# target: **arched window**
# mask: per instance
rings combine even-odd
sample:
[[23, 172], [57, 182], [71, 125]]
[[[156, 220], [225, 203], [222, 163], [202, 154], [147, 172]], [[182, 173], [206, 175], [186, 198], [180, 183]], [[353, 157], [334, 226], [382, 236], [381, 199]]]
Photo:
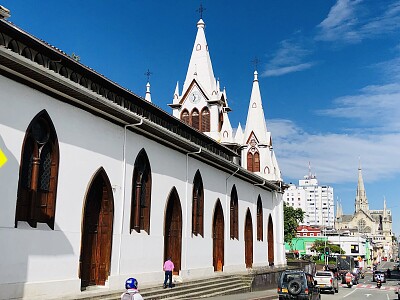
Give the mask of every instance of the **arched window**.
[[238, 239], [238, 200], [237, 191], [235, 186], [234, 184], [231, 191], [230, 210], [230, 238], [233, 239]]
[[199, 111], [195, 108], [194, 108], [191, 113], [191, 123], [192, 127], [198, 130], [200, 130], [199, 126], [200, 124], [199, 115]]
[[193, 184], [193, 188], [192, 211], [192, 234], [196, 235], [199, 234], [204, 238], [203, 231], [203, 222], [204, 200], [204, 191], [202, 179], [198, 169], [194, 178]]
[[181, 119], [184, 123], [189, 124], [190, 122], [189, 112], [185, 109], [184, 109], [181, 114]]
[[201, 132], [210, 132], [210, 113], [208, 108], [206, 107], [204, 107], [201, 112]]
[[253, 172], [260, 172], [260, 160], [259, 153], [253, 146], [249, 151], [247, 155], [247, 170]]
[[247, 170], [251, 172], [253, 172], [253, 154], [249, 151], [247, 154]]
[[145, 150], [143, 148], [139, 153], [137, 157], [134, 165], [134, 169], [132, 183], [131, 217], [130, 225], [130, 229], [139, 232], [143, 230], [150, 234], [150, 219], [151, 197], [151, 185], [152, 185], [150, 164]]
[[261, 197], [259, 194], [257, 202], [257, 240], [259, 241], [263, 241], [263, 213]]
[[221, 131], [223, 124], [224, 120], [223, 119], [223, 115], [222, 110], [219, 115], [218, 130], [219, 131]]
[[58, 141], [54, 126], [47, 112], [43, 110], [32, 120], [26, 131], [25, 137], [21, 154], [21, 162], [18, 187], [15, 227], [17, 227], [19, 221], [26, 221], [32, 227], [36, 228], [38, 223], [44, 223], [54, 230], [55, 210], [59, 160], [59, 148]]

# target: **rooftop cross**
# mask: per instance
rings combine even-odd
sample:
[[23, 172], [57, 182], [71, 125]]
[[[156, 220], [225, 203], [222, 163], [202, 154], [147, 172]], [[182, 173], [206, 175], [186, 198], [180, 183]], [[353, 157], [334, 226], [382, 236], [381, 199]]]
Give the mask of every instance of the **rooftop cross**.
[[147, 72], [144, 73], [145, 76], [147, 76], [147, 80], [149, 83], [150, 76], [154, 73], [150, 72], [149, 68], [147, 71]]
[[256, 57], [251, 61], [254, 66], [255, 70], [259, 69], [258, 68], [258, 64], [260, 63], [260, 59], [259, 61], [258, 57]]
[[196, 11], [200, 13], [200, 19], [202, 19], [204, 10], [206, 10], [202, 5], [201, 3], [200, 6]]

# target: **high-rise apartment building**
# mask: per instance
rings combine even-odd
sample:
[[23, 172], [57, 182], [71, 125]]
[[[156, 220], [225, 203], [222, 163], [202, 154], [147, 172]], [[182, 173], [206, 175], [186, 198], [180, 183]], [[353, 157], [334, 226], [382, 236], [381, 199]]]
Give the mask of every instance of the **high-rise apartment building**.
[[334, 224], [334, 196], [333, 187], [323, 185], [319, 185], [316, 176], [309, 173], [309, 175], [304, 176], [304, 179], [299, 180], [299, 185], [297, 186], [292, 183], [286, 191], [283, 198], [286, 204], [295, 208], [300, 208], [305, 212], [304, 219], [301, 225], [313, 225], [328, 228], [333, 228]]

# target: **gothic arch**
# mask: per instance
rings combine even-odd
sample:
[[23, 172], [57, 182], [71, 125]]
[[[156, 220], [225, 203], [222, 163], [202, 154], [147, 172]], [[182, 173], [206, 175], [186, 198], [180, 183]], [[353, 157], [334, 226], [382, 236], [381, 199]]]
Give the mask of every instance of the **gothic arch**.
[[230, 208], [230, 238], [233, 239], [237, 239], [238, 241], [238, 197], [236, 187], [234, 184], [231, 191]]
[[204, 228], [203, 222], [204, 206], [204, 191], [202, 178], [199, 170], [198, 169], [193, 180], [192, 203], [192, 235], [200, 235], [204, 238], [204, 232], [203, 234]]
[[244, 234], [245, 246], [245, 260], [246, 268], [252, 268], [253, 260], [253, 230], [252, 219], [251, 214], [249, 209], [247, 209], [245, 220], [245, 230]]
[[130, 227], [131, 231], [134, 230], [139, 233], [142, 229], [143, 230], [150, 234], [150, 226], [151, 196], [152, 178], [151, 169], [148, 157], [145, 149], [141, 149], [135, 160], [132, 182], [131, 212]]
[[213, 228], [212, 232], [213, 236], [213, 261], [214, 271], [223, 271], [224, 261], [224, 220], [223, 211], [221, 203], [219, 199], [217, 199], [214, 210], [213, 221], [213, 225], [212, 223]]
[[270, 266], [273, 265], [274, 265], [274, 241], [273, 224], [272, 217], [273, 216], [269, 215], [268, 224], [268, 235], [267, 239], [268, 243], [268, 261]]
[[263, 241], [263, 210], [261, 197], [262, 196], [258, 195], [257, 204], [257, 240], [259, 241]]
[[178, 274], [181, 269], [181, 262], [182, 240], [182, 212], [181, 205], [178, 193], [175, 187], [173, 187], [168, 197], [166, 205], [165, 217], [164, 226], [164, 261], [169, 257], [171, 257], [174, 264], [174, 274]]
[[251, 147], [248, 152], [247, 155], [247, 170], [251, 172], [259, 172], [260, 170], [260, 158], [258, 150], [254, 147]]
[[209, 107], [204, 107], [201, 112], [201, 132], [210, 132], [210, 112], [208, 108]]
[[93, 177], [89, 186], [84, 203], [80, 259], [80, 274], [82, 288], [92, 285], [104, 285], [110, 274], [113, 229], [114, 203], [113, 195], [111, 185], [108, 177], [104, 169], [100, 168]]
[[191, 126], [196, 129], [199, 130], [200, 130], [200, 117], [199, 112], [197, 108], [194, 108], [191, 112], [191, 117], [190, 115], [191, 122]]
[[181, 114], [181, 119], [184, 123], [189, 124], [190, 124], [190, 118], [189, 113], [187, 109], [184, 109]]
[[55, 212], [59, 162], [59, 147], [57, 135], [51, 119], [46, 110], [42, 110], [31, 121], [26, 131], [21, 153], [21, 164], [19, 174], [15, 223], [16, 228], [19, 221], [26, 221], [32, 227], [37, 227], [37, 223], [45, 223], [52, 229], [54, 229]]

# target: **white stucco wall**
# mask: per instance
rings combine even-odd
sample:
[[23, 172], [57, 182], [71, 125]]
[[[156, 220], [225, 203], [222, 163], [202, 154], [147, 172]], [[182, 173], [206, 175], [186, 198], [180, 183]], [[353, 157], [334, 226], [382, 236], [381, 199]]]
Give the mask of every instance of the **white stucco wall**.
[[[23, 297], [31, 299], [42, 299], [57, 294], [80, 293], [79, 265], [82, 219], [85, 197], [92, 177], [100, 167], [104, 168], [113, 188], [114, 204], [114, 220], [110, 277], [105, 286], [111, 289], [121, 289], [127, 276], [135, 276], [142, 283], [160, 283], [163, 279], [164, 216], [166, 208], [166, 201], [173, 186], [178, 192], [182, 209], [182, 277], [186, 279], [213, 275], [212, 254], [212, 217], [217, 199], [221, 200], [225, 224], [225, 272], [244, 271], [244, 227], [246, 210], [250, 209], [253, 226], [253, 266], [266, 266], [268, 254], [267, 231], [268, 218], [271, 213], [274, 223], [275, 265], [285, 264], [283, 238], [283, 224], [282, 195], [268, 192], [212, 167], [189, 156], [186, 167], [186, 155], [166, 147], [128, 130], [126, 145], [126, 176], [124, 184], [123, 147], [124, 129], [96, 116], [0, 75], [0, 147], [9, 160], [0, 170], [0, 198], [2, 202], [0, 217], [0, 299]], [[54, 231], [41, 223], [35, 230], [24, 222], [19, 222], [18, 227], [14, 228], [18, 180], [22, 145], [26, 129], [33, 118], [43, 109], [47, 111], [54, 125], [58, 137], [60, 158]], [[150, 235], [129, 230], [133, 165], [137, 155], [144, 147], [150, 162], [152, 174], [152, 193]], [[193, 178], [198, 168], [201, 172], [204, 188], [204, 238], [191, 236], [191, 199]], [[230, 194], [233, 183], [237, 187], [239, 202], [239, 240], [229, 240], [229, 208]], [[259, 193], [263, 202], [264, 237], [262, 242], [257, 241], [256, 228], [256, 201]]]

